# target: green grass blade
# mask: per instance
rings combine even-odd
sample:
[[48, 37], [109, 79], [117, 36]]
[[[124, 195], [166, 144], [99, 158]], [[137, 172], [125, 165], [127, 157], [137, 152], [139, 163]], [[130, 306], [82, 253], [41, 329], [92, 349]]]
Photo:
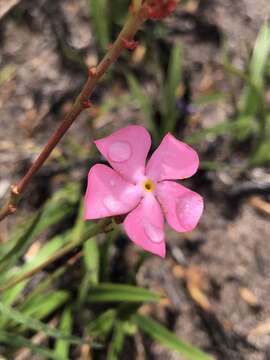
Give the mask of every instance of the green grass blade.
[[[34, 317], [40, 320], [46, 317], [52, 313], [58, 308], [68, 301], [69, 297], [69, 293], [65, 291], [61, 291], [59, 290], [52, 293], [46, 292], [35, 296], [18, 307], [18, 311], [28, 316]], [[16, 326], [16, 323], [12, 322], [8, 316], [2, 315], [0, 322], [0, 328], [4, 328]], [[6, 306], [11, 305], [6, 302], [5, 304]]]
[[64, 246], [67, 245], [69, 241], [71, 236], [69, 231], [66, 232], [60, 235], [56, 236], [49, 240], [41, 247], [39, 251], [34, 258], [27, 262], [21, 267], [20, 271], [21, 275], [33, 269], [49, 259], [52, 255]]
[[250, 164], [253, 166], [258, 166], [270, 162], [270, 113], [269, 115], [265, 117], [265, 121], [264, 128], [262, 129], [260, 138], [257, 140], [259, 140], [255, 150], [250, 159]]
[[223, 122], [218, 124], [212, 127], [199, 130], [192, 135], [186, 138], [185, 140], [190, 144], [197, 144], [203, 141], [204, 141], [210, 137], [214, 137], [228, 133], [230, 133], [233, 129], [235, 125], [234, 125], [233, 121], [225, 121]]
[[50, 292], [41, 294], [32, 299], [32, 301], [27, 303], [27, 305], [20, 306], [20, 312], [23, 312], [25, 315], [33, 317], [40, 320], [46, 317], [52, 313], [69, 300], [70, 296], [68, 292], [61, 290]]
[[129, 87], [129, 88], [133, 97], [138, 103], [142, 111], [147, 124], [150, 131], [153, 135], [155, 142], [159, 142], [159, 135], [157, 127], [154, 121], [153, 108], [153, 106], [151, 100], [143, 90], [141, 85], [134, 76], [130, 73], [127, 75], [127, 79]]
[[82, 339], [65, 333], [57, 329], [55, 329], [40, 321], [14, 309], [14, 308], [9, 307], [0, 302], [0, 312], [1, 316], [7, 317], [15, 322], [24, 326], [29, 329], [37, 331], [41, 331], [49, 337], [52, 337], [58, 339], [62, 339], [67, 341], [72, 344], [77, 344], [81, 345], [85, 343]]
[[254, 121], [254, 117], [245, 115], [240, 113], [239, 115], [234, 122], [233, 125], [231, 132], [231, 136], [238, 142], [244, 141], [246, 139], [253, 135], [253, 136], [257, 133], [259, 129], [258, 124]]
[[96, 37], [101, 49], [105, 51], [110, 41], [109, 38], [109, 18], [107, 12], [107, 0], [89, 0], [90, 11], [91, 13], [91, 18]]
[[211, 171], [215, 171], [222, 170], [226, 169], [228, 167], [229, 163], [224, 163], [217, 161], [202, 161], [204, 160], [200, 161], [200, 169]]
[[107, 356], [107, 360], [117, 360], [121, 358], [121, 353], [123, 349], [125, 338], [125, 333], [122, 322], [121, 321], [117, 321], [114, 328], [113, 335], [111, 343]]
[[87, 226], [87, 222], [84, 219], [84, 201], [83, 197], [80, 201], [80, 203], [76, 220], [75, 224], [71, 231], [71, 238], [73, 242], [79, 241], [83, 235]]
[[266, 140], [261, 142], [260, 144], [253, 155], [252, 156], [250, 160], [250, 165], [255, 166], [261, 166], [265, 164], [270, 162], [270, 143], [269, 138]]
[[[73, 325], [72, 312], [71, 307], [67, 307], [63, 312], [60, 324], [60, 330], [66, 334], [70, 335], [72, 331], [72, 323]], [[55, 355], [67, 360], [69, 359], [70, 344], [68, 341], [61, 339], [57, 339], [55, 346]]]
[[87, 329], [90, 336], [95, 337], [100, 337], [105, 338], [111, 331], [113, 327], [114, 323], [116, 319], [117, 311], [114, 309], [109, 309], [103, 313], [98, 317], [95, 320], [91, 321]]
[[84, 260], [88, 278], [90, 283], [93, 285], [97, 285], [99, 277], [99, 267], [100, 263], [99, 250], [96, 239], [94, 238], [91, 239], [84, 243]]
[[87, 301], [91, 303], [102, 302], [120, 302], [124, 301], [129, 302], [157, 302], [161, 299], [159, 295], [150, 291], [146, 289], [136, 287], [136, 286], [117, 284], [104, 284], [104, 283], [90, 289], [88, 296]]
[[41, 212], [37, 212], [27, 221], [17, 225], [16, 230], [12, 235], [9, 240], [2, 244], [1, 243], [0, 252], [0, 264], [17, 243], [22, 237], [26, 238], [31, 234], [37, 223], [41, 214]]
[[269, 60], [270, 44], [270, 28], [268, 24], [264, 24], [261, 29], [257, 38], [252, 55], [249, 66], [249, 71], [248, 76], [251, 82], [255, 86], [251, 86], [248, 84], [245, 90], [241, 108], [241, 111], [247, 114], [256, 116], [257, 112], [261, 112], [263, 101], [264, 103], [264, 98], [265, 76]]
[[[49, 274], [48, 275], [45, 279], [38, 283], [36, 287], [28, 294], [27, 293], [24, 297], [23, 303], [17, 308], [22, 309], [20, 308], [25, 307], [26, 308], [30, 306], [31, 308], [31, 303], [36, 300], [34, 299], [47, 293], [52, 290], [52, 286], [56, 279], [60, 279], [58, 278], [63, 275], [67, 268], [67, 264], [64, 264], [64, 265], [56, 269], [53, 273]], [[8, 290], [11, 291], [12, 289]]]
[[109, 281], [110, 273], [110, 269], [111, 251], [112, 245], [119, 235], [120, 231], [119, 227], [115, 227], [111, 232], [107, 234], [106, 239], [100, 246], [100, 267], [99, 272], [100, 274], [99, 279], [101, 282], [105, 282]]
[[157, 341], [169, 349], [177, 352], [189, 360], [214, 360], [214, 358], [210, 356], [193, 346], [185, 342], [180, 339], [174, 334], [168, 330], [163, 326], [149, 317], [137, 314], [133, 316], [136, 323], [144, 332]]
[[[42, 294], [33, 298], [33, 299], [25, 304], [20, 305], [18, 311], [23, 313], [28, 316], [32, 316], [38, 319], [42, 319], [54, 312], [54, 311], [65, 303], [66, 303], [69, 298], [69, 293], [65, 291], [58, 290], [51, 293]], [[14, 324], [9, 317], [4, 314], [1, 318], [0, 325], [1, 328], [5, 328], [8, 326], [13, 326]], [[9, 305], [6, 303], [2, 303], [6, 306]]]
[[8, 269], [15, 265], [17, 261], [25, 252], [37, 236], [47, 229], [69, 216], [75, 209], [76, 204], [77, 204], [80, 192], [80, 188], [78, 184], [71, 183], [68, 186], [54, 194], [54, 195], [44, 206], [41, 212], [33, 217], [24, 231], [20, 230], [19, 235], [14, 234], [15, 242], [11, 237], [11, 240], [15, 245], [0, 259], [0, 272]]
[[88, 241], [84, 243], [84, 261], [86, 270], [83, 278], [79, 287], [78, 306], [79, 307], [85, 302], [89, 290], [92, 285], [97, 285], [99, 280], [99, 249], [95, 238], [93, 238], [88, 240]]
[[182, 76], [182, 47], [180, 44], [176, 44], [171, 53], [170, 58], [167, 77], [163, 94], [163, 120], [162, 118], [163, 124], [164, 132], [173, 132], [174, 128], [175, 128], [178, 111], [177, 106], [177, 90], [180, 84]]
[[186, 138], [187, 143], [192, 144], [197, 144], [203, 141], [204, 142], [209, 139], [214, 138], [221, 135], [229, 135], [233, 138], [238, 141], [242, 141], [243, 140], [250, 135], [258, 132], [258, 127], [252, 121], [252, 117], [245, 115], [240, 115], [236, 119], [226, 120], [212, 127], [206, 128], [199, 130], [192, 135]]
[[19, 237], [15, 236], [15, 238], [10, 240], [11, 246], [7, 246], [7, 251], [3, 252], [0, 261], [0, 274], [15, 265], [18, 259], [26, 250], [31, 244], [33, 240], [35, 234], [35, 230], [41, 218], [41, 212], [36, 213], [32, 218], [26, 225], [22, 230], [20, 229]]
[[207, 105], [212, 103], [223, 102], [229, 98], [228, 94], [226, 93], [216, 91], [210, 94], [198, 96], [193, 102], [193, 105], [198, 106], [198, 107], [201, 106]]
[[[22, 292], [25, 286], [25, 282], [23, 282], [6, 291], [2, 293], [0, 297], [0, 301], [7, 305], [12, 305], [13, 303], [21, 292]], [[1, 320], [0, 318], [0, 322], [1, 324]]]
[[[128, 7], [130, 3], [130, 1], [128, 0], [107, 0], [108, 4], [108, 8], [110, 16], [111, 23], [116, 24], [122, 27], [124, 23]], [[136, 6], [135, 2], [133, 2], [134, 4], [134, 6]]]
[[250, 69], [249, 67], [250, 76], [254, 84], [260, 89], [262, 89], [264, 85], [264, 77], [267, 64], [269, 59], [270, 45], [270, 26], [266, 23], [262, 26], [257, 38], [250, 63]]
[[64, 360], [66, 359], [57, 355], [52, 351], [44, 347], [35, 344], [29, 340], [17, 334], [3, 331], [0, 331], [0, 342], [10, 346], [14, 351], [17, 348], [25, 347], [31, 351], [31, 353], [40, 355], [44, 357], [45, 359], [60, 360]]
[[1, 293], [23, 281], [24, 281], [54, 262], [68, 253], [75, 248], [81, 245], [90, 238], [94, 236], [103, 231], [104, 227], [110, 223], [112, 219], [103, 219], [95, 223], [91, 223], [87, 226], [83, 236], [76, 240], [77, 241], [70, 242], [66, 245], [53, 254], [50, 258], [31, 270], [10, 280], [9, 282], [0, 287], [0, 293]]

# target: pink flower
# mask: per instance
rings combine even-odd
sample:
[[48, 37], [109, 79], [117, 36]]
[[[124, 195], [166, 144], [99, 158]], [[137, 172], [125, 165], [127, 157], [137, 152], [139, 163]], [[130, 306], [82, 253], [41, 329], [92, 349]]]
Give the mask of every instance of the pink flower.
[[190, 231], [196, 226], [203, 211], [203, 200], [200, 195], [171, 180], [189, 178], [198, 170], [199, 161], [197, 153], [189, 146], [168, 133], [145, 166], [146, 158], [151, 145], [151, 137], [145, 128], [141, 126], [131, 125], [115, 132], [109, 136], [95, 141], [97, 148], [110, 164], [112, 168], [102, 164], [97, 164], [91, 168], [88, 177], [88, 184], [85, 199], [85, 219], [96, 219], [124, 214], [128, 214], [124, 221], [124, 228], [129, 238], [139, 246], [148, 251], [163, 257], [166, 251], [164, 229], [164, 216], [172, 228], [179, 232], [185, 232]]

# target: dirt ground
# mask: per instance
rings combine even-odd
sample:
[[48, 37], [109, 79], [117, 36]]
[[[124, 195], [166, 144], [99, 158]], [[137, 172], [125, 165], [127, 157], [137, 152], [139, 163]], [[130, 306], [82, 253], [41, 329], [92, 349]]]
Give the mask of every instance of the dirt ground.
[[[155, 315], [172, 328], [179, 336], [207, 351], [221, 360], [270, 360], [270, 243], [269, 239], [270, 227], [269, 216], [257, 210], [256, 201], [250, 197], [262, 193], [265, 199], [269, 198], [270, 169], [255, 169], [241, 178], [227, 167], [224, 171], [200, 171], [188, 185], [204, 196], [206, 205], [202, 220], [196, 231], [187, 235], [179, 235], [168, 230], [168, 255], [165, 261], [153, 257], [146, 262], [138, 275], [139, 283], [163, 291], [169, 295], [170, 303], [165, 304], [162, 312], [156, 310]], [[85, 79], [86, 70], [81, 58], [86, 59], [87, 64], [95, 64], [97, 57], [94, 36], [89, 25], [88, 5], [86, 0], [71, 1], [23, 0], [0, 19], [0, 84], [7, 79], [0, 89], [0, 197], [4, 194], [9, 184], [21, 175], [40, 150], [66, 110]], [[222, 45], [225, 40], [235, 65], [243, 68], [262, 22], [270, 19], [270, 1], [264, 0], [201, 0], [196, 8], [196, 1], [191, 1], [182, 9], [180, 5], [175, 17], [167, 21], [171, 34], [168, 43], [181, 40], [184, 44], [184, 69], [188, 72], [192, 94], [195, 98], [204, 86], [226, 89], [226, 74], [222, 73], [219, 65], [222, 58]], [[85, 164], [71, 157], [73, 162], [72, 169], [64, 170], [52, 160], [45, 166], [30, 188], [22, 205], [23, 214], [33, 207], [39, 206], [54, 189], [57, 179], [64, 174], [66, 180], [73, 178], [81, 180], [87, 170], [80, 171]], [[112, 128], [115, 120], [126, 122], [133, 110], [127, 104], [100, 118], [90, 127], [86, 112], [69, 132], [58, 151], [64, 156], [69, 156], [67, 144], [80, 143], [86, 150], [90, 148], [92, 128], [97, 133]], [[214, 103], [201, 109], [199, 115], [202, 126], [207, 126], [220, 121], [231, 112], [230, 106], [217, 107]], [[146, 353], [140, 354], [141, 358], [160, 360], [180, 359], [178, 355], [164, 350], [158, 345], [151, 344]], [[11, 219], [0, 227], [1, 237], [4, 238], [15, 220]], [[202, 160], [208, 160], [206, 148], [212, 144], [207, 144], [202, 147]], [[258, 190], [253, 184], [258, 182], [266, 184], [265, 191]], [[99, 96], [114, 92], [107, 88], [98, 92]], [[34, 193], [46, 188], [42, 198]], [[205, 85], [210, 76], [212, 83]], [[132, 252], [132, 244], [127, 251]]]

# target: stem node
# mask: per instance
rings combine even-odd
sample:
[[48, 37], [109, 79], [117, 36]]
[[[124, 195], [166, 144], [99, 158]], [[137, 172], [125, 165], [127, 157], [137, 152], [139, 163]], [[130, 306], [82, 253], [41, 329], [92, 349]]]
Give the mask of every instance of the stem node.
[[88, 71], [89, 77], [91, 78], [95, 78], [97, 74], [97, 68], [95, 67], [90, 67]]
[[83, 100], [83, 98], [81, 102], [81, 103], [84, 108], [87, 109], [92, 107], [93, 105], [91, 101], [90, 100], [90, 99]]
[[122, 30], [115, 41], [109, 49], [106, 55], [97, 66], [89, 68], [88, 73], [88, 78], [83, 88], [71, 108], [62, 121], [58, 128], [50, 138], [38, 157], [21, 180], [17, 184], [12, 186], [6, 196], [0, 203], [0, 221], [9, 215], [16, 212], [18, 202], [30, 182], [38, 171], [43, 165], [46, 160], [73, 123], [84, 109], [90, 108], [92, 105], [90, 98], [98, 82], [106, 73], [111, 65], [115, 63], [125, 48], [134, 49], [138, 43], [133, 40], [135, 35], [140, 28], [142, 24], [146, 19], [144, 16], [144, 11], [140, 3], [136, 8], [133, 7], [134, 13], [129, 17]]
[[10, 188], [11, 193], [16, 196], [19, 196], [20, 193], [17, 185], [11, 185]]

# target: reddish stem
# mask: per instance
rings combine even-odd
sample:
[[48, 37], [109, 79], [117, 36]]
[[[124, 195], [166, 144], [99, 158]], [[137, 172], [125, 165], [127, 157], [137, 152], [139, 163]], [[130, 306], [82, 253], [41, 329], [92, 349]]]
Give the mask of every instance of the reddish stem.
[[88, 79], [79, 95], [69, 111], [38, 157], [22, 179], [16, 185], [12, 185], [8, 193], [2, 202], [2, 206], [0, 208], [0, 221], [9, 215], [15, 213], [17, 206], [22, 194], [25, 190], [32, 179], [47, 159], [53, 150], [70, 127], [77, 118], [84, 108], [89, 107], [89, 99], [93, 92], [98, 82], [104, 75], [112, 64], [114, 64], [125, 48], [122, 40], [123, 38], [132, 41], [136, 33], [146, 19], [143, 7], [140, 7], [137, 12], [133, 12], [129, 17], [121, 32], [114, 43], [110, 48], [105, 56], [98, 65], [97, 68], [90, 69]]

